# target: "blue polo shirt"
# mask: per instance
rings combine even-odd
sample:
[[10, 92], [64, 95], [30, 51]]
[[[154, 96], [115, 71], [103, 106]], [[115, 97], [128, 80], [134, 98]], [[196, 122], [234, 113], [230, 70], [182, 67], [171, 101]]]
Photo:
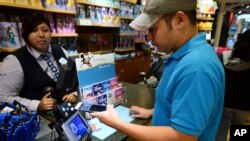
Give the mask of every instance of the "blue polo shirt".
[[169, 57], [164, 63], [163, 70], [163, 74], [156, 91], [156, 101], [154, 109], [152, 124], [155, 126], [169, 126], [183, 133], [195, 136], [197, 136], [199, 141], [213, 141], [215, 137], [221, 117], [224, 99], [224, 87], [225, 83], [223, 67], [215, 53], [213, 48], [206, 42], [204, 33], [196, 36], [191, 39]]

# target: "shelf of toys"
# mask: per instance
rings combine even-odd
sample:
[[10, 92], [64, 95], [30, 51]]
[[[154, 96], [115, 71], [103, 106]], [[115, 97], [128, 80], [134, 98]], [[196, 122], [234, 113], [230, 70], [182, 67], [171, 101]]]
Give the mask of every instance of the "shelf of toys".
[[77, 3], [82, 4], [90, 5], [95, 6], [110, 8], [116, 9], [120, 9], [120, 5], [118, 0], [116, 1], [110, 2], [112, 1], [97, 0], [77, 0]]
[[[67, 37], [73, 38], [79, 35], [76, 33], [75, 24], [76, 21], [76, 26], [89, 26], [105, 28], [119, 28], [118, 30], [114, 30], [114, 37], [115, 51], [121, 52], [121, 50], [130, 50], [135, 48], [135, 43], [141, 43], [145, 42], [145, 32], [140, 32], [132, 30], [129, 26], [129, 23], [143, 11], [143, 6], [136, 4], [138, 0], [114, 0], [110, 1], [98, 0], [76, 0], [76, 4], [73, 0], [69, 0], [64, 4], [63, 0], [59, 0], [56, 2], [53, 0], [45, 0], [41, 1], [33, 0], [0, 0], [0, 7], [10, 7], [15, 8], [35, 10], [39, 10], [45, 13], [50, 22], [50, 25], [52, 29], [52, 37], [60, 38]], [[14, 34], [20, 36], [15, 36], [15, 41], [19, 43], [7, 43], [8, 39], [7, 35], [0, 35], [1, 39], [0, 47], [13, 48], [19, 48], [25, 44], [21, 38], [20, 34], [18, 34], [22, 27], [21, 22], [18, 27], [17, 27], [15, 22], [5, 21], [7, 22], [0, 22], [1, 30], [12, 26], [11, 30]], [[62, 39], [56, 39], [52, 41], [61, 40]], [[20, 20], [24, 17], [19, 17]], [[60, 43], [57, 44], [61, 45]]]
[[119, 0], [108, 1], [98, 0], [78, 0], [76, 6], [76, 11], [77, 25], [80, 26], [90, 26], [109, 27], [120, 27], [120, 22], [119, 11], [120, 7]]
[[[0, 0], [0, 7], [7, 8], [5, 9], [12, 8], [12, 9], [17, 8], [20, 12], [23, 9], [39, 11], [43, 12], [45, 16], [49, 19], [51, 28], [52, 30], [52, 37], [60, 38], [67, 37], [74, 38], [78, 36], [75, 31], [75, 27], [74, 18], [76, 13], [75, 11], [75, 7], [74, 0], [68, 0], [66, 4], [63, 0], [58, 0], [57, 3], [55, 1], [49, 0], [39, 1], [41, 0]], [[8, 33], [0, 35], [0, 48], [4, 49], [7, 52], [11, 52], [17, 48], [19, 48], [25, 45], [25, 43], [22, 38], [20, 32], [22, 28], [21, 18], [22, 20], [24, 15], [20, 14], [12, 14], [16, 12], [11, 12], [11, 10], [10, 9], [10, 13], [4, 12], [0, 14], [0, 17], [5, 17], [1, 19], [0, 26], [0, 31], [7, 31], [14, 34], [13, 40], [10, 41], [8, 37]], [[56, 43], [61, 46], [61, 42]], [[72, 42], [70, 43], [65, 43], [67, 44], [71, 44], [72, 47]], [[76, 51], [76, 43], [75, 41], [75, 48]], [[6, 17], [10, 17], [10, 19], [5, 18]], [[1, 32], [4, 33], [6, 32]], [[56, 39], [59, 40], [61, 39]]]
[[14, 3], [14, 1], [10, 0], [0, 0], [0, 6], [14, 7], [17, 8], [29, 9], [36, 10], [42, 10], [44, 9], [40, 3], [37, 4], [37, 5], [34, 3], [21, 4], [19, 3]]
[[125, 51], [123, 52], [133, 51], [135, 48], [135, 43], [142, 43], [141, 41], [145, 42], [145, 38], [146, 32], [136, 31], [132, 29], [129, 25], [129, 23], [143, 12], [143, 8], [144, 8], [142, 5], [134, 4], [138, 1], [120, 0], [120, 17], [121, 25], [118, 36], [115, 36], [114, 39], [114, 45], [115, 43], [114, 51], [118, 53]]
[[206, 32], [206, 38], [207, 40], [211, 40], [211, 32], [213, 29], [213, 25], [214, 17], [216, 10], [218, 7], [216, 2], [212, 0], [198, 0], [197, 7], [197, 16], [196, 14], [197, 20], [197, 26], [199, 31], [202, 32]]

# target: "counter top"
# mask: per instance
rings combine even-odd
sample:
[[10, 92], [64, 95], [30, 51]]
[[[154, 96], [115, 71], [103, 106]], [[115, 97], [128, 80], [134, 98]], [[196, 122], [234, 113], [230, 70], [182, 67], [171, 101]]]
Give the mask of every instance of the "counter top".
[[[134, 105], [142, 107], [147, 108], [149, 109], [154, 107], [155, 97], [155, 90], [142, 85], [134, 84], [123, 82], [123, 84], [126, 88], [125, 94], [124, 96], [127, 102], [122, 105], [129, 108]], [[41, 126], [41, 131], [38, 135], [36, 139], [36, 141], [49, 140], [51, 133], [51, 129], [48, 128], [48, 122], [45, 122], [48, 120], [43, 120]], [[117, 141], [123, 140], [128, 137], [128, 136], [118, 131], [116, 131], [116, 132], [109, 136], [103, 140], [102, 141]], [[133, 123], [143, 125], [144, 125], [150, 122], [152, 120], [150, 119], [136, 119], [131, 122]], [[92, 137], [91, 141], [101, 141], [100, 139], [97, 138], [93, 136]]]

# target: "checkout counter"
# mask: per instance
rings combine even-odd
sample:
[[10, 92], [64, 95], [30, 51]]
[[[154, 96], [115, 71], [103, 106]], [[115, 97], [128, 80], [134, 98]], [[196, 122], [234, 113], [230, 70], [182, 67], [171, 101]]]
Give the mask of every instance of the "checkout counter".
[[[153, 108], [155, 100], [155, 89], [146, 87], [146, 86], [135, 84], [134, 84], [123, 82], [123, 83], [126, 88], [126, 90], [124, 96], [126, 102], [122, 105], [129, 108], [134, 105], [150, 109], [151, 108]], [[43, 119], [41, 122], [41, 128], [36, 138], [36, 141], [52, 140], [51, 139], [51, 130], [48, 126], [48, 121], [45, 120], [47, 119]], [[102, 141], [115, 141], [125, 140], [130, 137], [118, 131], [115, 132], [103, 140]], [[150, 123], [151, 119], [134, 119], [131, 123], [144, 125], [148, 125]], [[91, 141], [101, 141], [100, 139], [97, 138], [93, 136], [92, 137]]]

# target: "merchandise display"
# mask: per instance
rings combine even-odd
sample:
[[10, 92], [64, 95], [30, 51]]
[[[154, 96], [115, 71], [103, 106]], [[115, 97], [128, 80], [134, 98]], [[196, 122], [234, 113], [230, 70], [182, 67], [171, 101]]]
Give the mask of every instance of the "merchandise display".
[[[68, 0], [67, 2], [62, 0], [54, 1], [56, 0], [39, 1], [41, 0], [18, 0], [13, 4], [3, 3], [3, 6], [7, 8], [10, 7], [16, 8], [21, 8], [20, 11], [27, 9], [33, 9], [35, 13], [39, 11], [36, 10], [41, 10], [44, 14], [49, 20], [52, 33], [52, 43], [57, 40], [62, 40], [60, 39], [53, 39], [59, 37], [71, 37], [73, 38], [77, 36], [75, 28], [74, 17], [75, 12], [74, 0]], [[4, 49], [12, 49], [19, 48], [25, 45], [25, 43], [21, 36], [22, 28], [22, 24], [23, 14], [18, 14], [14, 12], [9, 13], [5, 12], [0, 15], [0, 29], [4, 34], [0, 34], [0, 47]], [[71, 41], [63, 43], [60, 42], [56, 43], [69, 49], [69, 54], [76, 54], [76, 39], [72, 40]], [[63, 12], [65, 14], [59, 14]], [[1, 4], [0, 2], [0, 6], [2, 6]], [[54, 9], [47, 9], [52, 8]], [[12, 1], [7, 1], [10, 2]]]
[[92, 25], [107, 26], [120, 26], [119, 17], [117, 14], [119, 10], [120, 9], [109, 7], [105, 7], [92, 5], [88, 5], [84, 3], [78, 3], [76, 9], [77, 7], [77, 16], [78, 24], [82, 26], [85, 25]]
[[43, 7], [48, 8], [56, 9], [60, 10], [60, 9], [64, 10], [75, 11], [75, 9], [74, 0], [67, 0], [69, 1], [61, 0], [46, 0], [42, 1], [42, 3]]
[[25, 43], [20, 34], [21, 34], [22, 24], [23, 23], [9, 22], [0, 22], [0, 31], [2, 34], [0, 36], [0, 46], [11, 48], [11, 47], [18, 48], [25, 45]]
[[213, 22], [215, 13], [218, 8], [217, 4], [218, 3], [213, 0], [198, 0], [197, 3], [197, 16], [196, 14], [197, 22], [197, 27], [200, 32], [206, 32], [206, 38], [207, 40], [211, 40], [211, 33], [213, 26]]
[[16, 101], [12, 102], [14, 103], [0, 103], [0, 139], [4, 141], [24, 140], [27, 141], [33, 141], [38, 133], [40, 129], [40, 118], [39, 118], [37, 113], [35, 112], [29, 112], [25, 106], [21, 104]]
[[[135, 48], [135, 43], [145, 43], [145, 32], [140, 32], [132, 30], [129, 26], [129, 23], [143, 11], [143, 6], [136, 4], [138, 2], [135, 0], [77, 0], [74, 4], [74, 0], [70, 0], [66, 1], [62, 0], [46, 0], [42, 1], [36, 0], [20, 0], [21, 6], [25, 4], [28, 5], [27, 8], [35, 9], [42, 6], [42, 10], [48, 19], [49, 19], [53, 38], [62, 37], [75, 37], [79, 35], [76, 32], [76, 28], [81, 28], [81, 26], [97, 26], [105, 28], [106, 27], [114, 27], [119, 29], [113, 32], [113, 36], [114, 40], [109, 41], [101, 46], [87, 47], [89, 51], [93, 51], [112, 50], [120, 52], [127, 51], [133, 51]], [[19, 48], [22, 44], [14, 46], [13, 44], [0, 43], [1, 47]], [[70, 54], [78, 52], [76, 50], [72, 51], [73, 46], [70, 46]], [[56, 40], [62, 40], [60, 39], [52, 39], [54, 44]], [[22, 38], [19, 36], [12, 36], [15, 38]], [[71, 45], [75, 44], [71, 41]], [[59, 42], [55, 44], [62, 44]], [[64, 44], [61, 45], [64, 46]]]
[[133, 1], [122, 1], [120, 2], [121, 4], [120, 12], [121, 20], [120, 18], [121, 23], [119, 33], [119, 35], [114, 37], [114, 45], [115, 43], [114, 50], [116, 52], [130, 52], [134, 50], [135, 48], [135, 43], [143, 43], [147, 42], [145, 40], [146, 32], [140, 31], [136, 31], [132, 29], [129, 25], [130, 22], [141, 13], [143, 12], [143, 10], [144, 6], [135, 4], [134, 5]]

